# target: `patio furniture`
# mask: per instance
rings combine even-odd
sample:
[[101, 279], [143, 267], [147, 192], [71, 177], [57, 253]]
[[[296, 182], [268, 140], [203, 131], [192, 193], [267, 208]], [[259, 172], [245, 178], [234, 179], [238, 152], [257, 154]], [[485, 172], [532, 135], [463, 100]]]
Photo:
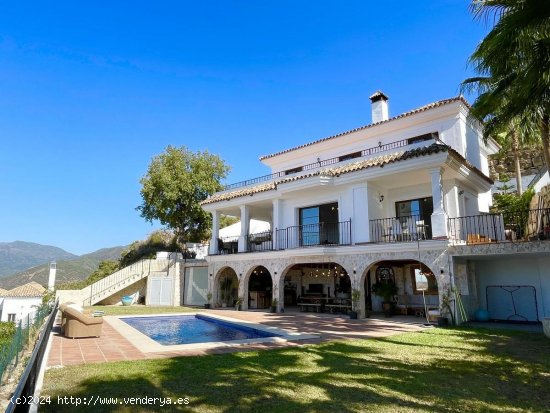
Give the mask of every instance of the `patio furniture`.
[[63, 314], [66, 318], [66, 322], [64, 328], [64, 336], [70, 338], [93, 337], [99, 337], [101, 333], [103, 321], [103, 317], [95, 317], [82, 313], [75, 309], [67, 306], [62, 310]]

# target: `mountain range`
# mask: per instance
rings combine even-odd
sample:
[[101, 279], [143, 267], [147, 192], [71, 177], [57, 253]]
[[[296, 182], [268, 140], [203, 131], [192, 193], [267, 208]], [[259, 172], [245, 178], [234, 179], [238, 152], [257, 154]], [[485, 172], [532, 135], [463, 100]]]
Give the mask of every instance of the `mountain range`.
[[79, 256], [68, 252], [58, 247], [22, 241], [0, 243], [0, 287], [10, 289], [29, 282], [34, 281], [46, 286], [49, 273], [49, 262], [57, 261], [56, 285], [66, 282], [82, 280], [86, 278], [97, 269], [99, 263], [104, 260], [118, 260], [125, 247], [119, 246], [101, 249], [97, 251]]

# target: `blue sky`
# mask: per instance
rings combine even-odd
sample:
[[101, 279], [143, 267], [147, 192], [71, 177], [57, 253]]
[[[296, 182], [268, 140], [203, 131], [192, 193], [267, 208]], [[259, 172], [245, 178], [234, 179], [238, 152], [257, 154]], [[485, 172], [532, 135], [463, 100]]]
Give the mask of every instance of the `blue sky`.
[[438, 0], [422, 2], [396, 1], [242, 1], [238, 1], [14, 2], [2, 5], [0, 20], [0, 241], [24, 240], [59, 246], [78, 255], [144, 238], [157, 227], [145, 222], [134, 208], [140, 204], [139, 183], [151, 158], [170, 144], [219, 154], [232, 168], [228, 183], [269, 173], [258, 157], [370, 123], [370, 94], [381, 88], [390, 98], [390, 116], [459, 93], [459, 83], [471, 74], [466, 60], [488, 29], [469, 15], [467, 1]]

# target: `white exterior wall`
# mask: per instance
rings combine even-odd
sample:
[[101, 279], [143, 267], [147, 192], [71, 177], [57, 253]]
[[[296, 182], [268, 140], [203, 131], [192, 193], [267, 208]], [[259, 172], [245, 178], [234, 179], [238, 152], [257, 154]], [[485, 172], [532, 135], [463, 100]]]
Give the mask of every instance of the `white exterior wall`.
[[41, 305], [42, 301], [42, 297], [5, 297], [2, 304], [2, 310], [1, 317], [0, 321], [8, 321], [8, 314], [16, 314], [16, 323], [23, 318], [28, 314], [34, 311]]
[[270, 167], [274, 173], [302, 166], [306, 164], [313, 164], [321, 160], [329, 159], [378, 146], [379, 143], [386, 144], [399, 141], [434, 132], [438, 132], [440, 139], [459, 153], [464, 156], [466, 155], [465, 144], [465, 132], [460, 123], [458, 116], [461, 105], [459, 102], [418, 114], [379, 125], [374, 128], [369, 128], [347, 134], [344, 136], [324, 141], [279, 155], [275, 157], [264, 159], [263, 163]]
[[[535, 287], [538, 307], [538, 313], [540, 321], [545, 317], [550, 317], [550, 258], [546, 257], [542, 258], [523, 258], [518, 257], [511, 259], [500, 258], [492, 260], [480, 261], [475, 261], [475, 270], [479, 304], [481, 308], [487, 308], [486, 295], [486, 287], [492, 285], [512, 285], [531, 286]], [[521, 311], [520, 307], [517, 312]], [[513, 309], [508, 309], [513, 312]]]

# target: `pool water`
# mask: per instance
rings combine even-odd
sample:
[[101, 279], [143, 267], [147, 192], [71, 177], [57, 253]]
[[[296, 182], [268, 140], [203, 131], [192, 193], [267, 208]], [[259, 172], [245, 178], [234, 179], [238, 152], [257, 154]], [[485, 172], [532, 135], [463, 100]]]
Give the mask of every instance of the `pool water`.
[[213, 342], [253, 339], [278, 336], [277, 334], [271, 333], [248, 327], [204, 316], [198, 314], [196, 315], [140, 317], [129, 317], [121, 318], [121, 320], [162, 345], [170, 345]]

